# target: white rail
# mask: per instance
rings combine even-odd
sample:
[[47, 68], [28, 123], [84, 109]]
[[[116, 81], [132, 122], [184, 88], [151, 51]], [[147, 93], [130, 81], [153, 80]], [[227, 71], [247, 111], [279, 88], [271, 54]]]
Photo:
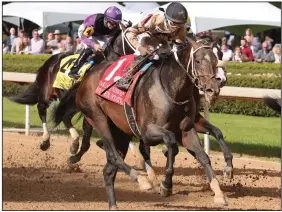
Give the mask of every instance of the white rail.
[[[224, 99], [244, 100], [253, 101], [262, 101], [264, 96], [268, 95], [269, 96], [277, 97], [281, 97], [281, 90], [279, 89], [266, 89], [256, 88], [236, 87], [226, 86], [221, 89], [221, 90], [219, 98]], [[21, 73], [9, 72], [3, 72], [3, 81], [16, 82], [21, 82], [30, 83], [34, 82], [36, 78], [36, 74]], [[26, 135], [28, 135], [30, 131], [30, 122], [29, 105], [26, 105], [26, 120], [25, 131]], [[209, 136], [207, 133], [205, 136], [205, 150], [207, 154], [209, 154], [210, 148], [210, 143]], [[208, 121], [209, 117], [209, 111], [207, 106], [205, 104], [204, 109], [204, 116]]]

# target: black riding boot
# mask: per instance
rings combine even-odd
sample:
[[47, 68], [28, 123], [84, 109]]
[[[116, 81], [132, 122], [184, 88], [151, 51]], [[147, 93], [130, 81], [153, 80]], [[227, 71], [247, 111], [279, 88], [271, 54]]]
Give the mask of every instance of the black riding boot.
[[70, 77], [74, 78], [78, 78], [81, 76], [78, 73], [78, 72], [80, 68], [85, 62], [88, 57], [93, 53], [93, 52], [94, 51], [89, 48], [85, 48], [87, 49], [83, 49], [78, 58], [75, 62], [73, 67], [71, 69], [68, 75]]
[[[135, 73], [138, 72], [142, 65], [144, 65], [146, 61], [144, 61], [141, 66], [140, 62], [143, 58], [144, 57], [140, 56], [136, 58], [134, 62], [129, 68], [125, 76], [120, 79], [116, 82], [116, 87], [124, 91], [127, 91], [129, 88], [131, 84], [132, 79]], [[140, 67], [136, 67], [137, 64]]]

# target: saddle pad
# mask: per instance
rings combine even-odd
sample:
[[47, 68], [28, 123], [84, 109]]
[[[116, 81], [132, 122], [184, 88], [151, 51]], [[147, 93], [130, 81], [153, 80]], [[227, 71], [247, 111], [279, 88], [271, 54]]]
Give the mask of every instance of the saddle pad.
[[68, 74], [71, 68], [73, 67], [74, 63], [79, 56], [79, 54], [74, 54], [76, 55], [72, 55], [68, 56], [61, 60], [61, 61], [58, 73], [57, 72], [56, 78], [53, 84], [53, 87], [61, 89], [66, 90], [70, 89], [75, 82], [80, 81], [81, 81], [86, 72], [91, 66], [91, 64], [87, 63], [82, 66], [80, 70], [80, 75], [79, 79], [76, 80], [68, 76]]
[[102, 78], [100, 79], [99, 84], [95, 92], [95, 94], [96, 94], [112, 102], [116, 103], [120, 105], [123, 105], [126, 94], [126, 92], [119, 89], [114, 85], [111, 88], [101, 95], [102, 92], [116, 81], [120, 79], [125, 73], [125, 71], [134, 60], [136, 57], [135, 53], [130, 55], [128, 55], [120, 57], [120, 58], [107, 68]]

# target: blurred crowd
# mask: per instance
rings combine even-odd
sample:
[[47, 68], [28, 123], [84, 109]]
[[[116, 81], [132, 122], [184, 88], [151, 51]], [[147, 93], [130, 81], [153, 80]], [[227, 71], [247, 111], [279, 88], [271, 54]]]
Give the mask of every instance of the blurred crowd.
[[36, 28], [32, 32], [32, 38], [28, 37], [24, 30], [20, 30], [17, 37], [15, 28], [10, 28], [10, 35], [3, 41], [2, 45], [3, 53], [18, 54], [55, 54], [60, 52], [64, 52], [75, 53], [80, 51], [83, 47], [80, 38], [77, 37], [74, 42], [70, 36], [63, 35], [58, 29], [53, 32], [49, 32], [47, 35], [47, 39], [43, 41], [42, 36]]
[[[280, 52], [281, 44], [274, 45], [272, 37], [266, 36], [262, 40], [259, 33], [253, 35], [251, 29], [247, 28], [244, 36], [240, 37], [240, 44], [236, 43], [236, 36], [230, 33], [226, 33], [220, 40], [219, 38], [218, 46], [223, 54], [223, 61], [244, 62], [260, 62], [281, 63], [281, 57]], [[207, 31], [206, 32], [198, 33], [195, 39], [210, 38], [210, 40], [215, 40], [213, 35], [211, 31]]]
[[[32, 30], [32, 38], [29, 38], [26, 34], [24, 30], [20, 30], [17, 37], [15, 32], [15, 28], [10, 28], [10, 35], [2, 42], [3, 53], [18, 54], [55, 54], [61, 52], [78, 53], [83, 47], [80, 38], [76, 37], [75, 41], [69, 36], [64, 35], [58, 30], [56, 30], [47, 34], [47, 39], [43, 40], [37, 29]], [[219, 39], [218, 45], [223, 54], [223, 61], [244, 62], [264, 62], [279, 63], [281, 62], [280, 49], [280, 45], [273, 45], [273, 39], [266, 35], [264, 39], [260, 39], [260, 34], [253, 35], [251, 29], [246, 29], [245, 36], [240, 37], [240, 45], [236, 45], [235, 39], [235, 35], [226, 33], [225, 36]], [[197, 41], [203, 37], [208, 37], [212, 40], [214, 40], [211, 30], [194, 35]]]

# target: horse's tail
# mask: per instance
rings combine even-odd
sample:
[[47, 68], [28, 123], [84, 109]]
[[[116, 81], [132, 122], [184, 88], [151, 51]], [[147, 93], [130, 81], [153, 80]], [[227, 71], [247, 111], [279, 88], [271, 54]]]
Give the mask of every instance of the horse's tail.
[[[46, 100], [47, 97], [46, 94], [48, 86], [48, 79], [49, 79], [54, 67], [49, 65], [56, 64], [61, 59], [66, 56], [68, 55], [66, 54], [58, 54], [52, 56], [46, 60], [42, 66], [38, 69], [36, 79], [32, 84], [28, 86], [28, 87], [24, 92], [14, 96], [7, 98], [12, 101], [20, 104], [24, 104], [33, 105], [38, 103], [40, 98], [42, 101], [42, 99]], [[50, 67], [52, 67], [52, 70], [50, 70]]]
[[[80, 82], [79, 82], [75, 84], [68, 90], [60, 101], [59, 104], [54, 107], [51, 113], [51, 117], [52, 121], [55, 125], [54, 127], [58, 126], [63, 120], [66, 117], [73, 117], [77, 112], [78, 114], [79, 110], [76, 105], [76, 93], [80, 84]], [[81, 116], [76, 120], [78, 121]]]
[[8, 99], [14, 102], [21, 104], [33, 105], [38, 103], [39, 89], [39, 87], [37, 81], [36, 81], [32, 83], [24, 92], [17, 95], [16, 96], [8, 97]]
[[[269, 97], [270, 96], [266, 96], [265, 98], [264, 96], [264, 102], [267, 106], [276, 111], [280, 113], [281, 113], [281, 99]], [[280, 99], [280, 103], [279, 101]]]

